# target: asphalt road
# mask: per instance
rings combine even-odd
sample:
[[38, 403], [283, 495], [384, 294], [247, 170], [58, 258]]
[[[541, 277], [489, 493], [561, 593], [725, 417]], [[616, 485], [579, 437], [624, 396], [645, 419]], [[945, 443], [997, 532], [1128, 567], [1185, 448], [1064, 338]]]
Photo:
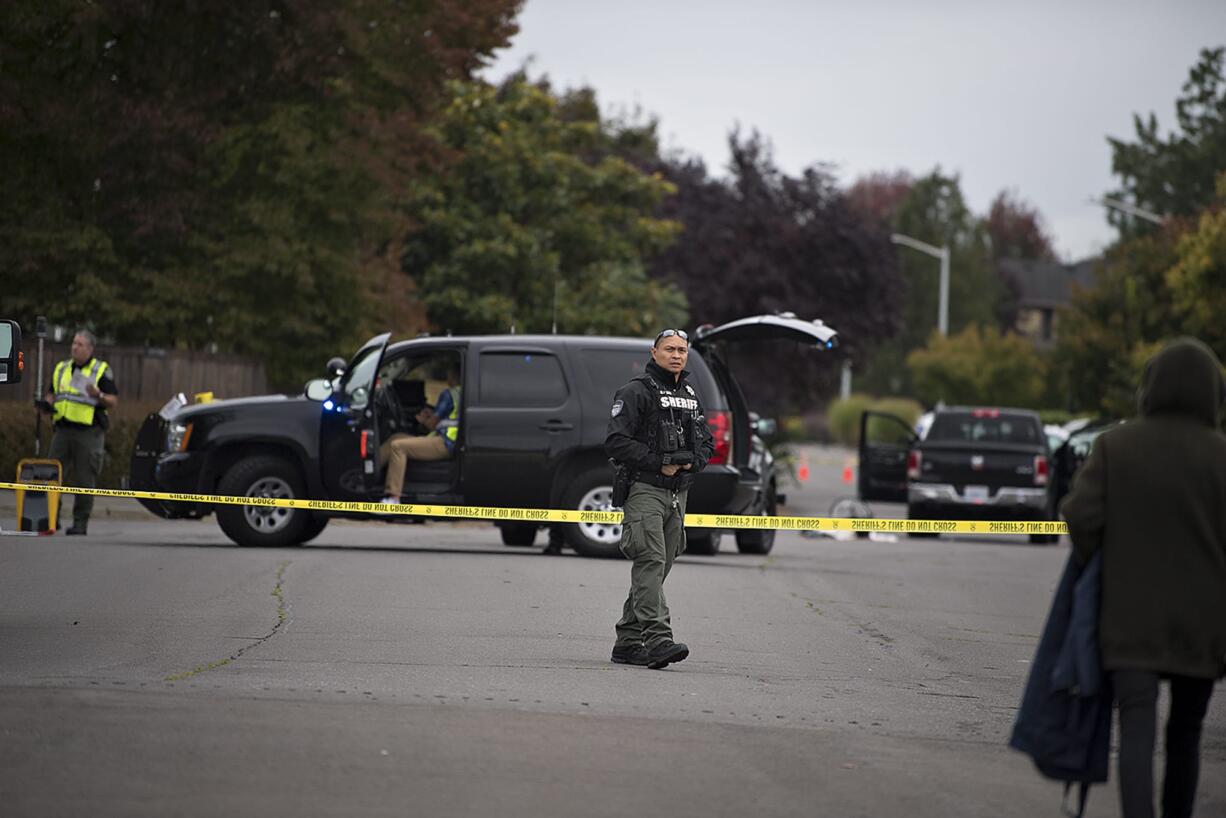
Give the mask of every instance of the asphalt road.
[[[1067, 546], [1034, 547], [1018, 539], [837, 540], [782, 533], [768, 558], [726, 553], [711, 558], [683, 557], [667, 585], [677, 638], [691, 644], [691, 659], [663, 671], [611, 665], [612, 627], [628, 584], [628, 565], [502, 546], [493, 528], [474, 524], [333, 523], [312, 546], [272, 550], [236, 548], [223, 538], [213, 521], [164, 523], [114, 504], [99, 511], [88, 538], [0, 538], [0, 813], [8, 816], [327, 815], [536, 816], [623, 815], [645, 809], [669, 815], [992, 816], [1057, 815], [1060, 791], [1005, 745], [1030, 659]], [[1226, 815], [1226, 708], [1218, 696], [1206, 724], [1199, 816]], [[843, 490], [841, 452], [810, 450], [811, 481], [791, 493], [789, 513], [822, 514]], [[1117, 816], [1114, 782], [1093, 792], [1088, 815]]]

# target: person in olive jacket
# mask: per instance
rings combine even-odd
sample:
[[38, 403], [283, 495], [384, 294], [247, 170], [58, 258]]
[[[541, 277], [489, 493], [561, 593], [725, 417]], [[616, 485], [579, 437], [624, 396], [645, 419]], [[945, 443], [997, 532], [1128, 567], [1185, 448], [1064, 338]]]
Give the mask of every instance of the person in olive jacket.
[[1157, 698], [1160, 678], [1171, 682], [1171, 707], [1166, 729], [1166, 770], [1162, 796], [1163, 816], [1191, 816], [1199, 771], [1201, 727], [1216, 680], [1226, 674], [1226, 438], [1218, 428], [1226, 394], [1220, 362], [1210, 349], [1194, 339], [1181, 339], [1168, 344], [1147, 363], [1138, 395], [1140, 417], [1104, 433], [1096, 442], [1061, 510], [1068, 525], [1076, 557], [1083, 565], [1098, 548], [1103, 551], [1102, 594], [1099, 639], [1104, 669], [1110, 673], [1119, 712], [1120, 738], [1118, 769], [1124, 818], [1154, 815], [1153, 760]]

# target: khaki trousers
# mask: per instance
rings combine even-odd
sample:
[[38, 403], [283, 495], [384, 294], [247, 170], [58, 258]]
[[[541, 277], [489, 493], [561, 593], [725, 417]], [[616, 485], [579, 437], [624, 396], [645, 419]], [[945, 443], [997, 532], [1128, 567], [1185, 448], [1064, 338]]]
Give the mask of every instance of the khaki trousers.
[[414, 436], [403, 434], [394, 434], [381, 445], [379, 455], [380, 462], [387, 462], [384, 496], [399, 499], [402, 495], [407, 460], [436, 461], [448, 459], [451, 455], [441, 435]]

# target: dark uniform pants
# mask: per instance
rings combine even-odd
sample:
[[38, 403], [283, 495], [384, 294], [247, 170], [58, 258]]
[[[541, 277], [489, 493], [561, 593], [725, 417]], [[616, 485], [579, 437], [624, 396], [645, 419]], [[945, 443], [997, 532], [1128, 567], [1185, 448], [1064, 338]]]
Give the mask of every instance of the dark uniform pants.
[[623, 646], [645, 644], [649, 649], [673, 638], [669, 613], [662, 587], [675, 559], [685, 548], [684, 520], [687, 491], [676, 492], [636, 481], [631, 487], [625, 506], [620, 550], [627, 558], [633, 560], [630, 591], [623, 607], [623, 614], [616, 626], [616, 644]]
[[[47, 457], [61, 461], [63, 484], [85, 488], [94, 488], [104, 463], [104, 431], [101, 427], [75, 428], [62, 426], [55, 427]], [[93, 495], [74, 495], [73, 524], [83, 526], [87, 523], [95, 501]]]

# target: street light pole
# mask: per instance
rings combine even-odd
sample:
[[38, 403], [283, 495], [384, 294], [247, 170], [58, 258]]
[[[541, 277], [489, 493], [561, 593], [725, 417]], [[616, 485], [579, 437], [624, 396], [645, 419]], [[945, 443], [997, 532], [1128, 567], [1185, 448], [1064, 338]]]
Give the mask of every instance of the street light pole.
[[1105, 196], [1091, 202], [1113, 209], [1155, 224], [1161, 224], [1165, 221], [1161, 215], [1135, 205], [1113, 198]]
[[950, 254], [948, 246], [938, 247], [903, 234], [895, 233], [890, 236], [893, 243], [903, 245], [919, 251], [936, 258], [940, 261], [939, 299], [938, 312], [938, 329], [942, 336], [948, 336], [948, 322], [950, 259]]

